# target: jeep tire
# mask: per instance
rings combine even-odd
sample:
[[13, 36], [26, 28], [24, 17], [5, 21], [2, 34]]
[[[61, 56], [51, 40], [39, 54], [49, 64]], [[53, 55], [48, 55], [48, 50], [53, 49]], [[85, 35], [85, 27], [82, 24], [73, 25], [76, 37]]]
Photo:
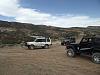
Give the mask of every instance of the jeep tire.
[[100, 64], [100, 53], [93, 53], [92, 57], [92, 61], [97, 64]]
[[67, 56], [71, 57], [75, 57], [76, 54], [72, 48], [71, 48], [67, 50]]

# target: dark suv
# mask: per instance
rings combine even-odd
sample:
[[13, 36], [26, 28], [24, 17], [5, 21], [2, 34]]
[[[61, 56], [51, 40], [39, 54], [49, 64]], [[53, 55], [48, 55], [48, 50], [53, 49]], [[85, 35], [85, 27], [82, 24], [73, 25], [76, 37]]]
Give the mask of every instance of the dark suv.
[[76, 44], [78, 43], [74, 43], [68, 44], [66, 46], [67, 55], [71, 57], [75, 57], [77, 55], [83, 54], [91, 57], [93, 62], [99, 64], [100, 64], [100, 37], [95, 36], [93, 37], [83, 37], [80, 42], [81, 43]]
[[64, 39], [61, 41], [61, 45], [65, 45], [69, 43], [75, 43], [75, 38], [67, 38], [65, 39]]

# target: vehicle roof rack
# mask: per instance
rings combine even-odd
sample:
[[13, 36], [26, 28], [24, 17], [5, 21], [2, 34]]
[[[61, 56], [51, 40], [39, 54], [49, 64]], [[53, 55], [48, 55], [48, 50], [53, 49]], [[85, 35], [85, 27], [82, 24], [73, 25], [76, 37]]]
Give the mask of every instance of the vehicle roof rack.
[[39, 38], [43, 38], [43, 36], [32, 36], [30, 37]]
[[50, 37], [38, 36], [32, 36], [30, 37], [39, 38], [50, 38]]

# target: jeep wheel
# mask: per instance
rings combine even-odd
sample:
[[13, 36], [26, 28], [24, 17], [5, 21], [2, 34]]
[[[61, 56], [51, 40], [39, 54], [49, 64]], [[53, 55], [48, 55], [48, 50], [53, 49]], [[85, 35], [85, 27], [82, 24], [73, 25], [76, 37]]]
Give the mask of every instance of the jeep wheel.
[[43, 48], [48, 49], [49, 47], [49, 45], [45, 45], [45, 47]]
[[100, 53], [94, 53], [92, 56], [92, 61], [97, 64], [100, 64]]
[[67, 52], [67, 56], [71, 57], [75, 57], [75, 51], [74, 53], [73, 49], [68, 49]]

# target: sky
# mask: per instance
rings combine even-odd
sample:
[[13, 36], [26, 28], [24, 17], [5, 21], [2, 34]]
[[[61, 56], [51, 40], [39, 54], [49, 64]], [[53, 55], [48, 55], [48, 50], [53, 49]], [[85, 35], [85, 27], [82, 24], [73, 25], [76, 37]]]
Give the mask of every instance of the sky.
[[13, 21], [25, 23], [30, 23], [38, 25], [44, 25], [60, 27], [68, 28], [69, 27], [79, 27], [96, 26], [100, 26], [100, 0], [0, 0], [0, 20], [11, 21]]

